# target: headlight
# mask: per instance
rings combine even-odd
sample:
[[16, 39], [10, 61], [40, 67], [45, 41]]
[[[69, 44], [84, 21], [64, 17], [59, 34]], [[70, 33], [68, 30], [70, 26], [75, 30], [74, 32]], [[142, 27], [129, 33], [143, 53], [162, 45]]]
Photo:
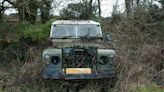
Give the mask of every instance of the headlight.
[[57, 64], [60, 62], [60, 57], [58, 56], [52, 56], [51, 59], [51, 63], [56, 65]]
[[115, 55], [110, 55], [111, 58], [115, 57], [113, 56]]
[[99, 64], [104, 65], [108, 64], [109, 60], [109, 57], [107, 56], [100, 56], [99, 59]]

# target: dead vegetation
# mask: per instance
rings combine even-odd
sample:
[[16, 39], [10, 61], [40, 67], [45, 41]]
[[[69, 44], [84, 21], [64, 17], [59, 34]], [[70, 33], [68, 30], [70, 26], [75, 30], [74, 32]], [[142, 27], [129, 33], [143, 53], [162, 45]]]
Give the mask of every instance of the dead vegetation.
[[164, 68], [164, 54], [162, 53], [164, 45], [163, 41], [163, 37], [159, 31], [157, 31], [156, 26], [155, 24], [145, 22], [143, 16], [146, 16], [144, 15], [137, 15], [139, 16], [134, 16], [138, 19], [137, 20], [132, 18], [126, 19], [128, 18], [122, 19], [117, 23], [116, 23], [111, 26], [110, 25], [108, 30], [112, 30], [113, 37], [114, 41], [114, 45], [117, 51], [117, 58], [116, 67], [118, 80], [114, 90], [117, 92], [127, 92], [136, 92], [137, 89], [142, 85], [147, 85], [153, 83], [157, 80], [161, 83], [160, 84], [159, 86], [163, 86], [163, 78], [159, 77], [162, 79], [158, 80], [156, 76], [160, 76], [158, 75]]
[[[115, 92], [148, 92], [146, 91], [137, 91], [146, 85], [154, 84], [147, 88], [156, 87], [163, 87], [164, 79], [163, 75], [164, 75], [164, 46], [164, 33], [162, 28], [158, 28], [160, 27], [157, 22], [152, 21], [152, 17], [145, 13], [147, 11], [141, 11], [136, 13], [136, 15], [132, 18], [125, 18], [125, 16], [118, 16], [117, 20], [113, 20], [112, 22], [102, 20], [102, 23], [104, 31], [108, 31], [112, 33], [113, 37], [113, 43], [114, 47], [117, 52], [116, 61], [115, 63], [116, 67], [115, 67], [117, 75], [117, 82], [113, 90]], [[66, 85], [70, 84], [66, 81], [56, 81], [48, 80], [46, 81], [42, 79], [42, 64], [41, 55], [43, 48], [46, 48], [45, 43], [45, 39], [42, 44], [38, 44], [31, 46], [28, 45], [24, 53], [22, 49], [18, 47], [12, 47], [13, 44], [8, 44], [6, 47], [0, 48], [0, 58], [1, 62], [0, 67], [0, 89], [4, 90], [4, 92], [35, 92], [62, 92], [66, 91]], [[100, 92], [99, 85], [93, 82], [89, 82], [85, 88], [81, 88], [80, 92]], [[25, 59], [21, 59], [23, 54], [25, 54]], [[75, 87], [77, 83], [72, 83], [75, 84], [70, 87]], [[11, 34], [3, 35], [6, 37]], [[75, 92], [74, 89], [72, 89], [72, 92]], [[164, 89], [160, 89], [161, 92]], [[155, 90], [151, 92], [156, 92]], [[31, 33], [30, 35], [29, 37], [31, 37]], [[23, 42], [24, 40], [19, 43]], [[84, 85], [86, 84], [81, 84]], [[150, 92], [152, 91], [147, 91]], [[32, 30], [33, 33], [33, 29]]]
[[[158, 40], [158, 35], [157, 37], [152, 39], [143, 32], [138, 31], [138, 27], [130, 24], [134, 22], [128, 23], [127, 20], [121, 20], [119, 23], [111, 26], [110, 24], [103, 24], [106, 26], [104, 26], [106, 30], [111, 30], [111, 31], [113, 35], [113, 40], [114, 40], [113, 44], [117, 52], [116, 61], [117, 82], [114, 88], [114, 92], [127, 92], [136, 92], [137, 89], [143, 85], [155, 84], [159, 86], [163, 86], [163, 76], [162, 78], [163, 72], [163, 66], [164, 56], [162, 50], [163, 52], [164, 46], [163, 42]], [[18, 52], [14, 52], [15, 58], [10, 58], [11, 61], [4, 65], [1, 65], [0, 72], [1, 73], [0, 78], [0, 85], [1, 89], [6, 91], [9, 92], [20, 92], [25, 91], [25, 92], [29, 91], [36, 92], [48, 92], [52, 91], [57, 92], [62, 92], [66, 91], [65, 86], [65, 85], [69, 85], [69, 83], [65, 81], [51, 81], [53, 80], [46, 81], [42, 79], [42, 61], [41, 59], [42, 47], [37, 46], [33, 46], [33, 47], [28, 48], [26, 53], [26, 57], [22, 63], [20, 57], [15, 53], [20, 53]], [[94, 82], [89, 82], [86, 87], [81, 89], [80, 91], [83, 92], [100, 92], [99, 85]], [[76, 86], [74, 82], [71, 87], [72, 87]], [[151, 27], [150, 30], [152, 30]], [[75, 89], [70, 89], [73, 90]], [[71, 91], [74, 92], [76, 91]]]

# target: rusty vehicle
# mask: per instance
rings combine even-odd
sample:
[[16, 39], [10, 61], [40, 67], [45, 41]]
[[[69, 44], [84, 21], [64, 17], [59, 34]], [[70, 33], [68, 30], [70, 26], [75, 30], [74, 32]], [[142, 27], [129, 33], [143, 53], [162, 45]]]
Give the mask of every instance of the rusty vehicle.
[[111, 37], [110, 33], [102, 33], [101, 27], [100, 23], [90, 20], [58, 20], [54, 22], [53, 22], [51, 27], [50, 36], [51, 46], [44, 50], [42, 55], [43, 55], [44, 68], [43, 69], [43, 78], [46, 79], [62, 79], [67, 80], [86, 79], [96, 79], [107, 78], [111, 78], [115, 77], [114, 64], [113, 65], [115, 54], [116, 54], [111, 45]]

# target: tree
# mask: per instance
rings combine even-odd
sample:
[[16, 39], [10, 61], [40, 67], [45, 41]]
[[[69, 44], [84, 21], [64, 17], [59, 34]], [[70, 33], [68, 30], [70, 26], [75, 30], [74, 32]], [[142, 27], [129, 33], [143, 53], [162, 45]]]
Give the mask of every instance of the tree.
[[140, 0], [136, 0], [136, 2], [137, 8], [140, 4]]
[[[89, 9], [88, 13], [92, 16], [93, 9], [93, 5], [92, 7], [93, 0], [90, 0], [88, 5], [89, 5], [88, 11]], [[86, 1], [86, 3], [87, 3], [87, 2]]]
[[9, 8], [11, 7], [5, 6], [4, 2], [5, 4], [6, 0], [0, 0], [0, 20], [2, 20], [2, 16], [3, 16], [5, 10]]
[[131, 10], [130, 0], [125, 0], [125, 4], [127, 17], [130, 16]]
[[87, 1], [89, 0], [83, 0], [83, 2], [79, 3], [77, 3], [73, 4], [75, 3], [67, 4], [69, 5], [60, 11], [60, 15], [62, 19], [91, 19], [91, 18], [96, 16], [97, 10], [97, 5], [93, 4], [93, 0]]
[[60, 10], [60, 15], [62, 19], [88, 19], [89, 17], [88, 11], [87, 10], [84, 4], [80, 3], [76, 3], [78, 4], [68, 4], [68, 6], [61, 11]]
[[2, 18], [2, 16], [5, 9], [4, 5], [4, 1], [5, 0], [1, 1], [0, 6], [0, 21]]
[[38, 5], [38, 1], [36, 0], [18, 0], [14, 1], [8, 0], [4, 0], [6, 1], [12, 5], [12, 6], [18, 10], [19, 20], [20, 21], [27, 21], [33, 24], [34, 22], [35, 24], [37, 13]]
[[119, 12], [118, 5], [118, 1], [114, 6], [113, 4], [113, 8], [112, 15], [111, 24], [115, 24], [119, 22], [121, 19], [121, 13]]
[[102, 1], [98, 0], [98, 6], [99, 14], [98, 12], [100, 18], [101, 16], [101, 2]]
[[40, 6], [41, 14], [41, 19], [42, 23], [46, 23], [49, 19], [51, 6], [52, 2], [52, 0], [41, 0]]
[[26, 5], [25, 10], [28, 10], [23, 12], [25, 12], [25, 20], [31, 22], [33, 24], [36, 22], [37, 12], [38, 7], [39, 9], [37, 0], [29, 0], [25, 3], [28, 3], [24, 5]]
[[161, 3], [163, 9], [164, 7], [164, 0], [158, 0], [159, 3]]

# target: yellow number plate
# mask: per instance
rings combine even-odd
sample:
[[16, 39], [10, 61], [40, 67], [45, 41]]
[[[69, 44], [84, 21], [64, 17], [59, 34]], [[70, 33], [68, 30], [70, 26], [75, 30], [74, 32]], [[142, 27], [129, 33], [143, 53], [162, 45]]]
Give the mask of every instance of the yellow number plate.
[[91, 74], [91, 68], [66, 68], [66, 71], [65, 69], [66, 74]]

